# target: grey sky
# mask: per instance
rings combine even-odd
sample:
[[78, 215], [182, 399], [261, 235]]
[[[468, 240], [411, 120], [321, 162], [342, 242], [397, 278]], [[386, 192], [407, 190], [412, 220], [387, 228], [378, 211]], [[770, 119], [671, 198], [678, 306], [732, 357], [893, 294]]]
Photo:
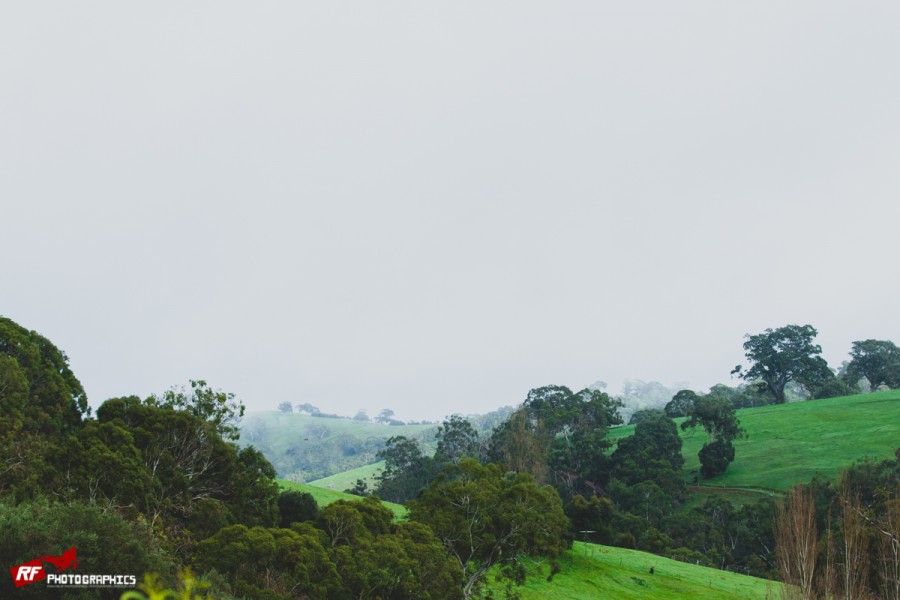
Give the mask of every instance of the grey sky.
[[521, 401], [529, 388], [554, 382], [580, 388], [602, 378], [615, 390], [625, 378], [689, 381], [698, 388], [728, 381], [746, 333], [791, 323], [813, 323], [830, 364], [838, 366], [854, 340], [872, 337], [899, 341], [897, 259], [900, 254], [900, 4], [755, 2], [217, 3], [5, 3], [0, 10], [0, 313], [47, 336], [66, 351], [94, 406], [109, 396], [155, 392], [196, 377], [238, 394], [251, 409], [270, 409], [285, 399], [344, 414], [391, 407], [400, 418], [436, 418], [452, 412], [481, 412]]

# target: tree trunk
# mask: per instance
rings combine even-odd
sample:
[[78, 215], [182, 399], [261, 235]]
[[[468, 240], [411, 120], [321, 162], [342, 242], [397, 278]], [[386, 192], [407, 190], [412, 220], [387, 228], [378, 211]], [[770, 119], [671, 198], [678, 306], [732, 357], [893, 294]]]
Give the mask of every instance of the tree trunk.
[[815, 514], [815, 503], [811, 489], [806, 486], [796, 486], [788, 495], [777, 511], [775, 525], [776, 551], [780, 575], [783, 582], [782, 597], [790, 599], [812, 600], [816, 597], [814, 585], [817, 533]]

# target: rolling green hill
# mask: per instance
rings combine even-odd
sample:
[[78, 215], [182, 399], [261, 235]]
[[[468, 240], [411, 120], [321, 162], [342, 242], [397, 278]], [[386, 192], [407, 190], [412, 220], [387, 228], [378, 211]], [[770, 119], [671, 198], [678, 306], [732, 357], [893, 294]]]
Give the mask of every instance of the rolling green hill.
[[[548, 598], [564, 598], [568, 600], [592, 600], [597, 598], [670, 600], [718, 600], [725, 598], [732, 600], [762, 600], [779, 598], [780, 583], [681, 562], [638, 551], [577, 542], [559, 561], [562, 570], [548, 583], [549, 567], [545, 564], [540, 567], [532, 565], [525, 585], [516, 589], [524, 600], [536, 600]], [[651, 566], [655, 573], [648, 573]]]
[[376, 476], [384, 469], [384, 460], [374, 463], [339, 473], [320, 479], [308, 482], [311, 485], [327, 489], [341, 491], [353, 487], [358, 479], [365, 481], [370, 489], [376, 484]]
[[[280, 487], [285, 490], [290, 490], [304, 492], [311, 494], [320, 508], [339, 500], [346, 500], [355, 501], [360, 500], [360, 497], [345, 493], [321, 488], [313, 485], [282, 480], [277, 480]], [[407, 513], [407, 508], [401, 505], [383, 501], [382, 503], [393, 512], [398, 519], [404, 517]]]
[[[741, 424], [747, 431], [748, 438], [734, 441], [736, 459], [722, 476], [706, 481], [704, 485], [753, 489], [785, 490], [795, 483], [809, 480], [817, 473], [833, 478], [857, 460], [867, 456], [877, 460], [891, 458], [900, 443], [900, 391], [894, 390], [844, 397], [751, 408], [737, 411]], [[692, 480], [699, 470], [698, 452], [706, 439], [705, 432], [700, 427], [682, 433], [685, 476]], [[633, 425], [616, 428], [609, 434], [612, 440], [633, 434]]]

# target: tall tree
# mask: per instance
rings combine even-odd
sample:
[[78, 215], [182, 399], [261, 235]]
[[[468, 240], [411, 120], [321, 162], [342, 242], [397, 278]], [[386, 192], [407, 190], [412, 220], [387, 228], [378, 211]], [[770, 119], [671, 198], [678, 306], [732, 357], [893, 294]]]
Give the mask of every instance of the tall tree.
[[392, 409], [388, 409], [384, 409], [375, 417], [374, 421], [378, 423], [385, 424], [389, 424], [393, 420], [394, 412]]
[[623, 423], [620, 414], [621, 402], [598, 390], [586, 389], [574, 394], [568, 387], [553, 385], [530, 390], [521, 408], [492, 433], [487, 456], [490, 460], [502, 463], [511, 470], [529, 473], [541, 484], [549, 478], [567, 499], [576, 493], [591, 494], [594, 482], [602, 477], [606, 460], [604, 452], [611, 444], [604, 439], [609, 427]]
[[801, 600], [813, 600], [816, 596], [815, 583], [817, 532], [815, 498], [812, 489], [808, 486], [799, 485], [794, 487], [778, 508], [775, 524], [775, 532], [777, 559], [782, 582], [786, 584], [784, 588], [785, 595], [789, 598]]
[[554, 557], [566, 550], [565, 532], [569, 526], [558, 494], [550, 486], [538, 487], [530, 476], [525, 474], [504, 475], [497, 465], [482, 466], [475, 459], [466, 459], [452, 466], [426, 489], [418, 499], [410, 503], [409, 520], [426, 524], [431, 528], [457, 563], [464, 580], [463, 591], [466, 598], [471, 597], [489, 569], [496, 564], [515, 562], [520, 554]]
[[435, 457], [438, 461], [455, 463], [465, 457], [477, 457], [479, 448], [479, 439], [478, 434], [467, 419], [459, 415], [453, 415], [437, 428], [436, 439], [437, 443]]
[[853, 342], [850, 354], [851, 360], [848, 364], [843, 378], [851, 385], [855, 385], [862, 377], [866, 378], [872, 391], [883, 385], [893, 389], [900, 387], [900, 349], [892, 341], [868, 339], [868, 340]]
[[745, 432], [740, 426], [734, 406], [731, 401], [724, 397], [712, 394], [698, 398], [689, 415], [689, 419], [680, 425], [683, 430], [701, 425], [710, 438], [700, 450], [701, 473], [704, 478], [710, 478], [725, 472], [728, 466], [734, 459], [733, 440], [746, 436]]
[[82, 418], [90, 414], [86, 395], [80, 383], [69, 367], [67, 356], [46, 338], [36, 332], [28, 330], [7, 318], [0, 317], [0, 495], [14, 490], [20, 497], [27, 497], [43, 486], [55, 470], [49, 457], [57, 451], [60, 441], [73, 434], [82, 426]]
[[147, 405], [173, 409], [177, 411], [185, 411], [202, 420], [211, 423], [222, 437], [227, 440], [236, 441], [239, 437], [239, 423], [245, 412], [245, 408], [242, 402], [236, 399], [233, 393], [215, 390], [209, 386], [205, 380], [190, 380], [190, 391], [183, 386], [172, 387], [161, 395], [152, 395], [147, 400]]
[[681, 390], [672, 397], [671, 401], [666, 404], [664, 408], [665, 415], [671, 418], [684, 417], [688, 415], [693, 408], [694, 404], [700, 396], [692, 390]]
[[709, 443], [713, 443], [717, 439], [728, 441], [743, 437], [745, 433], [741, 427], [733, 404], [725, 398], [713, 395], [700, 397], [697, 401], [689, 414], [689, 419], [681, 424], [682, 431], [700, 425], [705, 430], [709, 437]]
[[46, 338], [36, 332], [28, 330], [5, 317], [0, 317], [0, 407], [4, 416], [12, 416], [20, 420], [24, 430], [50, 435], [64, 434], [72, 431], [80, 425], [82, 416], [90, 414], [87, 398], [82, 386], [69, 367], [67, 355]]
[[660, 518], [671, 512], [676, 504], [684, 496], [685, 486], [681, 471], [684, 460], [681, 454], [682, 443], [675, 423], [668, 417], [662, 415], [637, 423], [634, 435], [620, 440], [612, 458], [612, 478], [609, 484], [609, 494], [619, 507], [642, 516], [656, 526]]
[[304, 413], [309, 415], [314, 416], [321, 414], [321, 412], [319, 408], [309, 403], [298, 403], [296, 406], [298, 412]]
[[377, 458], [385, 461], [385, 467], [377, 477], [377, 484], [373, 492], [381, 498], [393, 502], [402, 503], [416, 496], [432, 477], [434, 471], [432, 458], [424, 455], [417, 441], [401, 436], [392, 436], [386, 442], [384, 448], [377, 453]]
[[762, 333], [754, 335], [747, 335], [747, 340], [743, 345], [747, 359], [752, 365], [745, 372], [740, 364], [732, 370], [732, 375], [737, 374], [747, 381], [762, 380], [777, 404], [786, 402], [785, 387], [791, 382], [799, 382], [809, 391], [834, 377], [821, 355], [821, 347], [813, 342], [818, 332], [812, 325], [789, 325], [775, 329], [767, 329]]

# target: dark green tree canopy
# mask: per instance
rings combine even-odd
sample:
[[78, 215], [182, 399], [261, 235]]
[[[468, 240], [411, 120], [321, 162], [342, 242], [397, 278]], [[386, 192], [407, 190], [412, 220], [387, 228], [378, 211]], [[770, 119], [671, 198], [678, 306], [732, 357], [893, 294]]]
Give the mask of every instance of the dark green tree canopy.
[[36, 332], [25, 329], [8, 318], [0, 317], [0, 494], [14, 492], [21, 498], [32, 496], [51, 482], [56, 485], [58, 470], [52, 459], [59, 452], [60, 442], [77, 432], [83, 423], [82, 419], [90, 413], [86, 395], [80, 383], [69, 367], [66, 355], [48, 340]]
[[[33, 431], [46, 434], [62, 434], [72, 431], [80, 424], [82, 416], [90, 413], [86, 395], [80, 383], [69, 367], [67, 356], [46, 338], [36, 332], [25, 329], [8, 318], [0, 317], [0, 412], [0, 416], [14, 418], [25, 431]], [[14, 425], [8, 422], [7, 427]]]
[[313, 496], [309, 493], [290, 490], [281, 493], [278, 498], [281, 527], [286, 528], [295, 522], [314, 521], [318, 515], [318, 506]]
[[575, 393], [565, 386], [552, 385], [530, 390], [521, 408], [493, 431], [488, 446], [487, 457], [490, 461], [501, 463], [511, 470], [530, 473], [540, 484], [550, 480], [564, 497], [570, 498], [577, 493], [590, 494], [608, 472], [607, 459], [603, 452], [611, 445], [605, 439], [608, 428], [623, 423], [619, 413], [622, 403], [599, 390], [585, 389]]
[[611, 426], [621, 424], [622, 420], [618, 412], [621, 403], [599, 390], [585, 389], [575, 393], [565, 386], [552, 385], [530, 390], [522, 406], [533, 421], [540, 421], [549, 433], [555, 434], [566, 429], [574, 430], [579, 429], [587, 431], [599, 428], [606, 429]]
[[442, 462], [458, 462], [464, 457], [477, 457], [479, 450], [479, 438], [478, 434], [467, 419], [459, 415], [453, 415], [437, 428], [436, 439], [437, 444], [435, 458]]
[[483, 466], [473, 459], [464, 459], [457, 465], [453, 465], [427, 487], [417, 500], [410, 502], [409, 520], [426, 524], [431, 528], [458, 565], [465, 581], [463, 589], [466, 597], [470, 597], [488, 569], [498, 563], [513, 561], [521, 554], [553, 557], [563, 552], [567, 546], [565, 535], [568, 525], [558, 493], [549, 486], [539, 487], [529, 475], [511, 473], [504, 475], [496, 465]]
[[435, 469], [435, 464], [432, 458], [423, 454], [419, 443], [415, 440], [402, 436], [393, 436], [387, 440], [384, 447], [375, 455], [381, 460], [385, 460], [385, 467], [377, 477], [378, 482], [373, 492], [379, 497], [392, 502], [404, 502], [416, 496], [428, 483], [434, 475]]
[[755, 335], [747, 335], [747, 340], [743, 345], [747, 359], [752, 365], [746, 372], [739, 364], [732, 372], [749, 381], [762, 380], [777, 403], [785, 403], [785, 388], [789, 382], [799, 382], [809, 391], [821, 385], [834, 376], [821, 356], [821, 347], [813, 342], [818, 332], [812, 325], [788, 325], [775, 329], [767, 329], [762, 333]]
[[676, 425], [672, 419], [660, 414], [653, 418], [646, 419], [638, 423], [632, 436], [620, 440], [615, 455], [634, 455], [645, 452], [647, 458], [654, 460], [663, 460], [669, 463], [672, 469], [679, 470], [683, 466], [684, 460], [681, 454], [682, 441], [678, 433]]
[[872, 391], [877, 390], [880, 386], [884, 385], [891, 389], [897, 389], [900, 385], [900, 349], [892, 341], [868, 339], [868, 340], [853, 342], [850, 354], [851, 359], [844, 374], [844, 379], [854, 387], [861, 377], [867, 380]]
[[722, 396], [710, 394], [701, 398], [696, 402], [688, 420], [680, 424], [683, 430], [701, 425], [710, 438], [700, 450], [701, 474], [704, 478], [710, 478], [725, 472], [728, 466], [734, 459], [735, 454], [732, 441], [746, 436], [745, 430], [741, 428], [734, 406], [730, 400]]
[[612, 458], [613, 468], [608, 488], [610, 496], [621, 508], [643, 516], [647, 521], [656, 524], [661, 517], [672, 512], [685, 493], [685, 486], [681, 470], [684, 460], [681, 454], [682, 443], [676, 426], [673, 420], [663, 415], [640, 422], [636, 427], [634, 435], [620, 440]]
[[[151, 523], [181, 524], [190, 515], [199, 501], [206, 500], [221, 503], [230, 520], [250, 525], [273, 525], [277, 520], [278, 488], [274, 481], [275, 471], [261, 453], [252, 447], [239, 448], [223, 439], [218, 430], [215, 417], [207, 420], [190, 407], [178, 409], [173, 406], [163, 406], [154, 398], [143, 401], [135, 396], [108, 400], [97, 409], [98, 432], [81, 443], [84, 448], [105, 448], [103, 456], [109, 455], [109, 460], [132, 461], [136, 454], [141, 469], [129, 473], [129, 481], [147, 482], [140, 497], [135, 500], [135, 508], [147, 516]], [[116, 480], [120, 472], [104, 470], [93, 473], [86, 469], [98, 459], [82, 459], [73, 452], [67, 459], [73, 473], [83, 472], [86, 480], [108, 478], [112, 490], [119, 490]], [[123, 442], [112, 445], [108, 440], [129, 439], [134, 441], [130, 447]]]
[[701, 464], [701, 474], [703, 478], [708, 479], [724, 473], [729, 465], [735, 459], [735, 453], [733, 445], [731, 441], [726, 441], [720, 438], [711, 443], [704, 444], [699, 453], [699, 457]]
[[643, 421], [654, 419], [660, 416], [667, 416], [663, 409], [653, 408], [655, 409], [643, 409], [635, 411], [631, 416], [628, 422], [631, 425], [635, 425]]
[[728, 441], [742, 437], [746, 434], [741, 427], [736, 415], [736, 411], [732, 403], [726, 398], [711, 395], [698, 398], [693, 409], [689, 415], [689, 419], [681, 424], [682, 430], [698, 426], [702, 426], [709, 436], [710, 444], [717, 439]]
[[664, 407], [664, 411], [667, 416], [671, 418], [684, 417], [688, 415], [693, 408], [694, 404], [699, 397], [693, 390], [681, 390], [675, 394], [670, 402]]

